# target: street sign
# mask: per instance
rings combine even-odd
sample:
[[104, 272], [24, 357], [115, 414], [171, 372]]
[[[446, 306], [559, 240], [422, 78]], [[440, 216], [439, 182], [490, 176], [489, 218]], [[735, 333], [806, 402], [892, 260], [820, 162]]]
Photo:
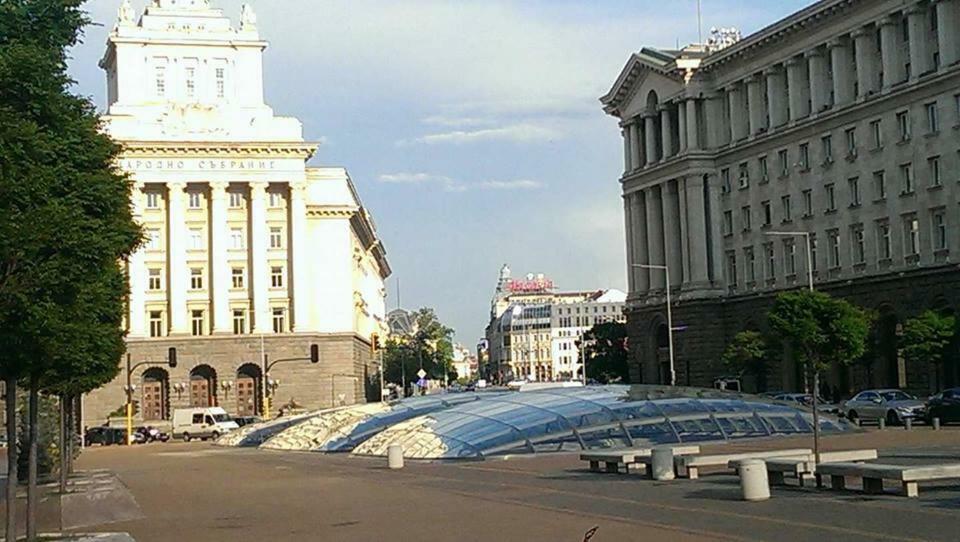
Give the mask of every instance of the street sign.
[[421, 379], [426, 378], [424, 377], [428, 374], [422, 369], [421, 369], [415, 374]]

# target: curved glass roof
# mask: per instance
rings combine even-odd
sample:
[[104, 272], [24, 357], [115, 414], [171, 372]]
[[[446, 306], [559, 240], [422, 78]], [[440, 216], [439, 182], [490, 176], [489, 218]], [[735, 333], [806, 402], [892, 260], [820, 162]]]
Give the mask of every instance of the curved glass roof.
[[[416, 459], [442, 459], [475, 458], [512, 453], [627, 447], [642, 444], [674, 443], [770, 436], [812, 432], [812, 413], [789, 405], [747, 400], [741, 397], [729, 398], [682, 397], [647, 399], [630, 398], [628, 385], [580, 388], [562, 388], [491, 395], [479, 400], [403, 421], [375, 434], [354, 448], [354, 454], [385, 456], [390, 443], [403, 445], [405, 457]], [[825, 432], [845, 431], [849, 426], [823, 415], [820, 428]]]
[[223, 446], [236, 446], [241, 447], [258, 446], [272, 436], [292, 426], [306, 421], [312, 417], [318, 415], [317, 410], [313, 412], [277, 418], [243, 426], [220, 437], [215, 444]]

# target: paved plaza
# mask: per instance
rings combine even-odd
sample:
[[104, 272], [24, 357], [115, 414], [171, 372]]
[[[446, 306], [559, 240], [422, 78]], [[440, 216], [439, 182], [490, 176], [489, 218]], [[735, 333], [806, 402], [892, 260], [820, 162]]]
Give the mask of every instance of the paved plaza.
[[[463, 463], [408, 463], [403, 471], [389, 471], [382, 460], [310, 453], [287, 453], [250, 449], [223, 449], [206, 443], [172, 444], [125, 448], [93, 448], [80, 458], [80, 469], [111, 469], [131, 491], [142, 511], [143, 519], [101, 525], [103, 531], [128, 531], [138, 540], [400, 540], [581, 541], [586, 530], [599, 525], [594, 541], [647, 540], [705, 541], [710, 540], [775, 540], [779, 542], [815, 540], [873, 541], [956, 540], [960, 508], [960, 487], [934, 483], [922, 486], [919, 499], [907, 499], [898, 495], [867, 496], [856, 491], [838, 492], [790, 487], [775, 489], [771, 500], [758, 503], [740, 502], [737, 477], [710, 472], [698, 481], [653, 482], [636, 475], [590, 474], [573, 454], [513, 458]], [[920, 427], [912, 432], [894, 429], [825, 438], [824, 449], [879, 448], [881, 456], [903, 463], [960, 461], [960, 427], [937, 432]], [[703, 450], [809, 446], [809, 437], [709, 445]]]

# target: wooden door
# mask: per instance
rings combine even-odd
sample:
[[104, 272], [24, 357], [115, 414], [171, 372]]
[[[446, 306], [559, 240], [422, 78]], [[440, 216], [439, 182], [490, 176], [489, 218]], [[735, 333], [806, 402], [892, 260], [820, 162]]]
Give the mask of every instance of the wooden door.
[[210, 387], [210, 383], [208, 379], [204, 378], [193, 378], [191, 381], [191, 407], [203, 407], [214, 406], [211, 400]]
[[257, 414], [257, 404], [256, 381], [254, 378], [247, 376], [241, 376], [236, 379], [237, 416], [253, 416]]
[[160, 420], [164, 419], [165, 410], [164, 406], [163, 385], [162, 381], [145, 381], [142, 387], [142, 396], [141, 411], [144, 420]]

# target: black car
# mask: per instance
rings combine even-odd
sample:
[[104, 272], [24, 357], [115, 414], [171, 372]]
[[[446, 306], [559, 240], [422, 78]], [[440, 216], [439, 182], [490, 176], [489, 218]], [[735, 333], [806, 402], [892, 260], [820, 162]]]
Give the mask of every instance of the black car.
[[928, 423], [932, 423], [933, 418], [939, 418], [942, 423], [956, 422], [960, 422], [960, 388], [951, 388], [943, 391], [931, 397], [926, 404], [926, 419]]
[[85, 433], [84, 438], [85, 446], [90, 446], [94, 444], [98, 444], [106, 446], [115, 444], [120, 445], [126, 444], [127, 437], [126, 429], [102, 426], [88, 428]]

